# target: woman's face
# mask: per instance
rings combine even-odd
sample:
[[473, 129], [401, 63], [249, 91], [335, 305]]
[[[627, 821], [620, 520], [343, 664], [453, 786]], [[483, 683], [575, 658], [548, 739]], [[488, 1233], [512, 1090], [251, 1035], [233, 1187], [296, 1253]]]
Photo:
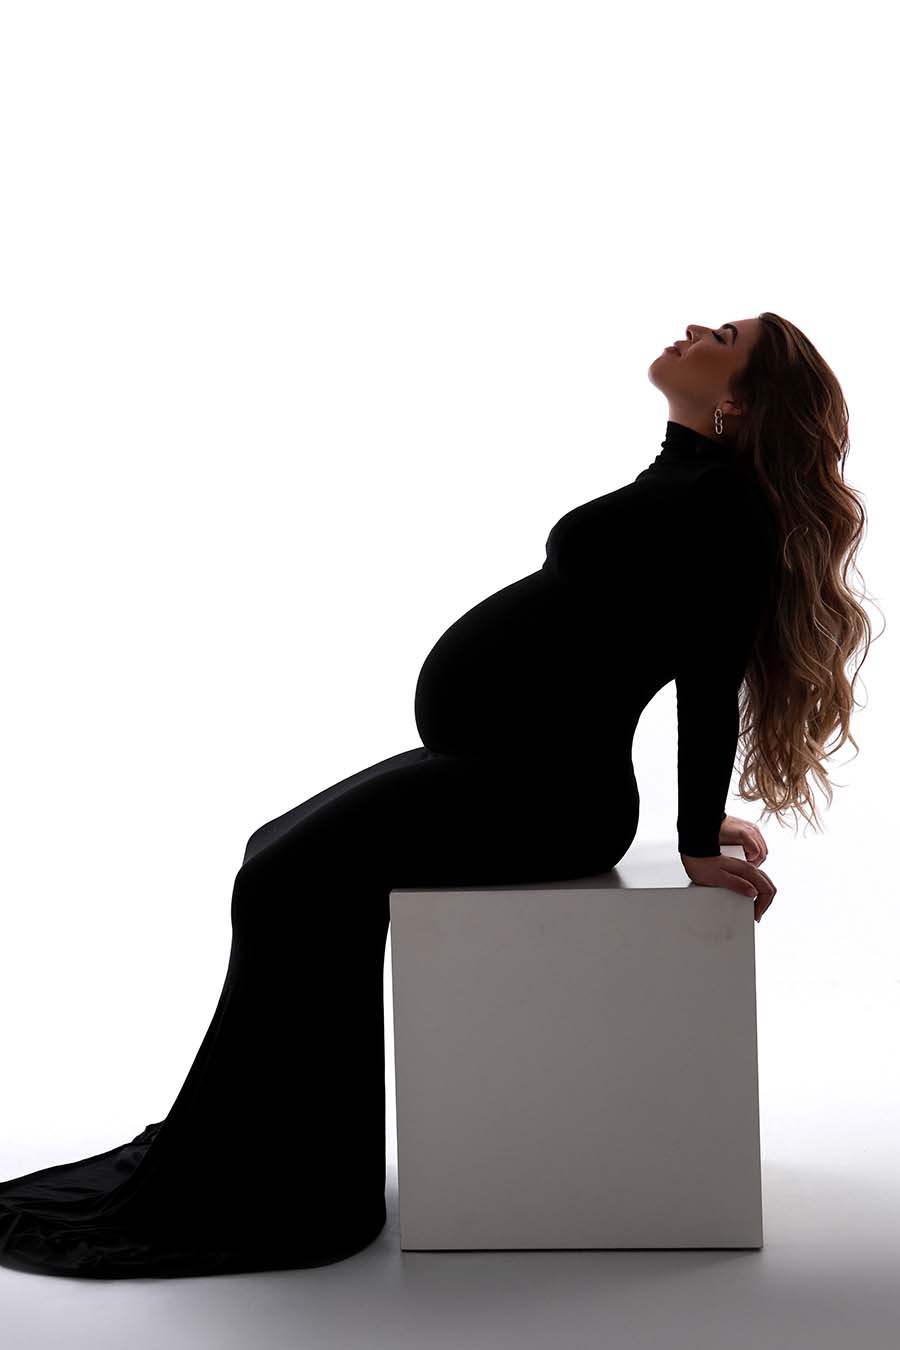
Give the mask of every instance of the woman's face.
[[669, 398], [671, 407], [697, 415], [712, 417], [715, 407], [720, 405], [727, 414], [731, 409], [727, 391], [731, 377], [742, 369], [762, 326], [757, 318], [727, 322], [714, 330], [701, 324], [689, 324], [686, 329], [686, 338], [678, 341], [661, 353], [650, 366], [647, 377]]

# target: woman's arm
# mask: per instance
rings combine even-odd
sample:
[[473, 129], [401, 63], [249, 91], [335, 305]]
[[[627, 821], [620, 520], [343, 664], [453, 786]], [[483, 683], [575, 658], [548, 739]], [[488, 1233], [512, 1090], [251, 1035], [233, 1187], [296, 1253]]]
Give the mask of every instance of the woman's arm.
[[739, 739], [739, 694], [766, 598], [771, 568], [770, 540], [745, 486], [730, 471], [712, 471], [697, 484], [687, 513], [685, 547], [685, 594], [676, 661], [676, 697], [678, 720], [678, 852], [691, 857], [720, 856], [719, 836]]
[[737, 644], [729, 646], [730, 637], [717, 630], [709, 633], [709, 641], [719, 649], [701, 660], [684, 663], [676, 676], [676, 700], [678, 720], [678, 814], [676, 823], [679, 853], [695, 857], [720, 855], [719, 833], [735, 761], [739, 730], [739, 691], [745, 667]]

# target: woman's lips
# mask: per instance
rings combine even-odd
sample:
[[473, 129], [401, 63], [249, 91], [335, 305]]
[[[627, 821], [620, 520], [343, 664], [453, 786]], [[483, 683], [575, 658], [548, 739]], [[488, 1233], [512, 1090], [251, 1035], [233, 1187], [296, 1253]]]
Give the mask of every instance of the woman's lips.
[[680, 353], [676, 347], [669, 345], [664, 350], [668, 352], [672, 352], [675, 354], [680, 356]]

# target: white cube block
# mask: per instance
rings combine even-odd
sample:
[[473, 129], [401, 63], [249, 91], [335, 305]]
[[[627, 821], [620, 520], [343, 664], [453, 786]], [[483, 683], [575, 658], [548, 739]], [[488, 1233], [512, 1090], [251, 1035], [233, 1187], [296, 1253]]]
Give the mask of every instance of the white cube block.
[[[574, 881], [507, 886], [391, 890], [390, 903], [401, 1249], [762, 1248], [762, 1228], [753, 900], [726, 889], [691, 885], [669, 843], [634, 845], [616, 870]], [[740, 848], [725, 847], [723, 854], [743, 858]]]

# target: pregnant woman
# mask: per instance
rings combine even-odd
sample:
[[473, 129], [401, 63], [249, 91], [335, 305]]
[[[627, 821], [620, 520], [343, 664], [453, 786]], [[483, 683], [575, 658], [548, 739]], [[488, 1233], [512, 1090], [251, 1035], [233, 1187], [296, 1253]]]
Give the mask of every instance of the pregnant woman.
[[[530, 882], [595, 874], [615, 867], [635, 838], [640, 807], [630, 750], [642, 709], [671, 680], [678, 696], [677, 845], [686, 873], [695, 883], [730, 887], [749, 899], [759, 920], [775, 893], [759, 828], [725, 814], [739, 734], [745, 740], [741, 795], [776, 814], [811, 804], [806, 775], [825, 781], [823, 747], [836, 727], [846, 741], [853, 696], [843, 666], [869, 632], [867, 617], [843, 578], [863, 528], [863, 508], [840, 474], [848, 435], [841, 391], [828, 366], [796, 326], [769, 312], [714, 329], [694, 324], [650, 366], [649, 377], [668, 399], [669, 416], [660, 452], [633, 480], [568, 512], [551, 527], [541, 567], [470, 609], [443, 634], [424, 660], [414, 697], [420, 744], [363, 769], [257, 829], [248, 840], [231, 898], [232, 947], [219, 1003], [169, 1115], [117, 1148], [0, 1182], [0, 1260], [13, 1268], [86, 1277], [172, 1276], [314, 1266], [341, 1260], [371, 1243], [385, 1225], [385, 1113], [382, 980], [391, 888]], [[743, 844], [743, 859], [722, 857], [721, 842]], [[607, 462], [630, 451], [614, 443], [603, 448]]]

